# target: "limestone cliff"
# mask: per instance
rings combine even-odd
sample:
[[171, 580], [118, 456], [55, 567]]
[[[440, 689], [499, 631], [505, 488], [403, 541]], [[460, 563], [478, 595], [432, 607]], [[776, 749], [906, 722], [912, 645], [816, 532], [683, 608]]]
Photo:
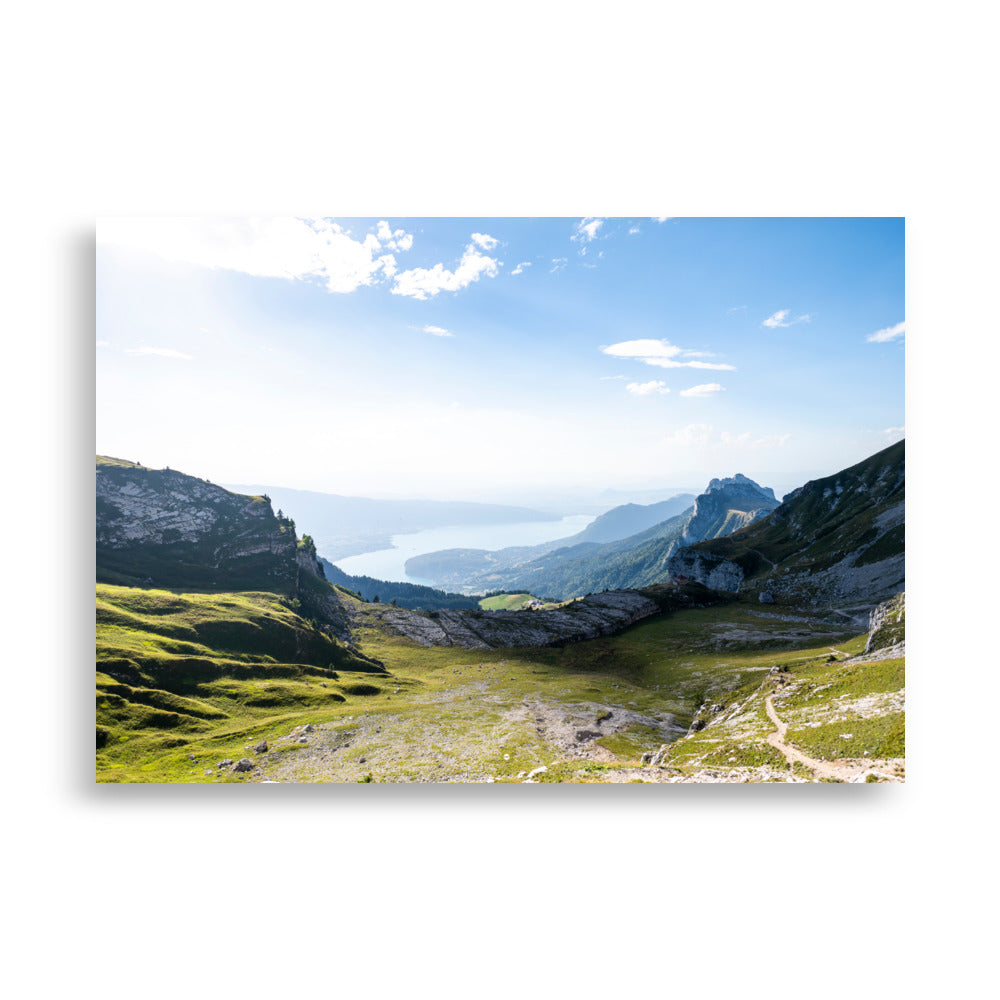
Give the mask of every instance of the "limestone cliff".
[[358, 602], [341, 592], [339, 598], [354, 628], [374, 624], [380, 629], [406, 637], [423, 646], [454, 646], [477, 649], [556, 646], [615, 634], [635, 623], [662, 612], [717, 603], [720, 596], [696, 585], [686, 586], [665, 585], [640, 591], [626, 590], [594, 594], [548, 610], [489, 611], [445, 610], [426, 613], [383, 605], [369, 605]]
[[712, 479], [705, 491], [696, 498], [693, 513], [685, 528], [680, 540], [681, 546], [708, 539], [728, 535], [743, 528], [769, 513], [779, 505], [771, 488], [762, 487], [744, 475], [738, 473], [732, 477], [721, 479]]
[[116, 459], [98, 458], [96, 468], [96, 527], [97, 579], [104, 582], [172, 587], [269, 590], [291, 594], [295, 591], [299, 569], [293, 521], [275, 515], [268, 498], [235, 494], [203, 480], [168, 469], [156, 470]]

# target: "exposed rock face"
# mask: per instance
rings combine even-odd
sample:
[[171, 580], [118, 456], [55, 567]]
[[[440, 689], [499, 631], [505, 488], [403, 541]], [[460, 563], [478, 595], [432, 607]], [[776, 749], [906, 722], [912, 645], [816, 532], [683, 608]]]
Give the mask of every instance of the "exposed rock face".
[[778, 507], [778, 502], [771, 488], [762, 487], [744, 475], [737, 473], [734, 477], [711, 480], [705, 492], [696, 498], [694, 512], [685, 528], [680, 541], [681, 545], [688, 545], [707, 539], [732, 534]]
[[667, 563], [671, 578], [689, 578], [721, 590], [770, 594], [775, 603], [813, 604], [874, 603], [905, 588], [905, 446], [900, 442], [866, 460], [825, 479], [813, 481], [787, 495], [772, 514], [725, 538], [711, 539], [676, 551]]
[[318, 557], [314, 541], [309, 535], [305, 535], [297, 544], [296, 555], [296, 562], [300, 571], [325, 580], [325, 572], [323, 566]]
[[424, 646], [456, 646], [472, 649], [551, 646], [614, 634], [634, 623], [659, 612], [660, 607], [657, 602], [636, 591], [619, 591], [587, 596], [562, 608], [550, 610], [478, 612], [461, 610], [432, 612], [428, 614], [378, 605], [373, 611], [384, 626]]
[[96, 482], [96, 536], [98, 580], [169, 586], [226, 586], [238, 589], [294, 590], [297, 576], [296, 541], [293, 523], [275, 515], [267, 498], [235, 494], [215, 485], [171, 470], [153, 470], [127, 462], [98, 458]]
[[667, 565], [668, 572], [672, 578], [694, 580], [714, 590], [734, 593], [738, 591], [745, 575], [740, 566], [728, 560], [717, 558], [712, 555], [684, 548], [669, 558]]
[[892, 650], [902, 657], [905, 647], [905, 591], [876, 606], [871, 613], [869, 623], [869, 634], [864, 653], [868, 654], [886, 650]]

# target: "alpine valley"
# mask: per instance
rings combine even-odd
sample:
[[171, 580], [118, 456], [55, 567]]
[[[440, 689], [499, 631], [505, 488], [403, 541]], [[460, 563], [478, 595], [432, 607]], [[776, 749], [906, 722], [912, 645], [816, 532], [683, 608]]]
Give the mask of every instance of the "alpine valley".
[[902, 441], [837, 474], [803, 484], [779, 501], [771, 489], [739, 474], [711, 480], [703, 491], [608, 509], [576, 536], [513, 549], [447, 549], [410, 558], [406, 570], [433, 587], [349, 575], [336, 565], [338, 558], [385, 543], [390, 533], [448, 524], [510, 523], [519, 518], [557, 520], [553, 513], [492, 505], [372, 501], [264, 487], [237, 492], [180, 472], [99, 456], [96, 465], [97, 778], [106, 782], [897, 782], [904, 779], [905, 453]]

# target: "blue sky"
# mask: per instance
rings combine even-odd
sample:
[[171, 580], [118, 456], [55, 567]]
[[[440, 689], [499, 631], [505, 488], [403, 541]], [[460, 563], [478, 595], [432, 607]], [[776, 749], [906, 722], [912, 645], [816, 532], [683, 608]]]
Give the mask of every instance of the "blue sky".
[[702, 488], [710, 478], [742, 472], [780, 492], [858, 461], [904, 435], [904, 227], [902, 219], [394, 219], [106, 219], [98, 225], [97, 443], [99, 452], [174, 468], [223, 483], [264, 483], [347, 494], [513, 499], [594, 494], [604, 489]]

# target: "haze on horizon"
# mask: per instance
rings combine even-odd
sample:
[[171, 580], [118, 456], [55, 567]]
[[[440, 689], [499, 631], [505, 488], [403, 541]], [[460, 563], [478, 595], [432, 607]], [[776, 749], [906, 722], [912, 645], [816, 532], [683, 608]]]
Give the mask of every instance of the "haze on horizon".
[[703, 489], [710, 479], [742, 473], [781, 492], [859, 461], [904, 436], [904, 225], [902, 219], [658, 219], [235, 219], [113, 218], [99, 221], [97, 269], [97, 452], [226, 483], [256, 483], [347, 495], [534, 502], [620, 491]]

